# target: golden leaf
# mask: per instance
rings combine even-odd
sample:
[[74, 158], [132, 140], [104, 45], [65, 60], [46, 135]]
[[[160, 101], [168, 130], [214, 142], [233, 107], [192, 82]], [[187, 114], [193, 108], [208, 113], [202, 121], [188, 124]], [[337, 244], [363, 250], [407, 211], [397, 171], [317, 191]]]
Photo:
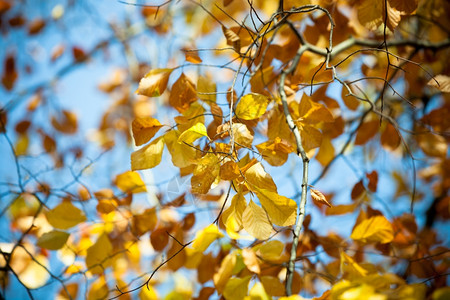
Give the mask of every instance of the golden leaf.
[[240, 53], [241, 43], [239, 36], [233, 31], [223, 26], [222, 25], [222, 30], [226, 38], [227, 42], [227, 44], [233, 46], [234, 50], [238, 53]]
[[173, 84], [171, 92], [169, 98], [169, 104], [174, 108], [181, 113], [189, 109], [190, 105], [197, 100], [197, 93], [194, 84], [182, 73], [175, 83]]
[[132, 130], [135, 141], [136, 146], [142, 145], [148, 142], [159, 130], [162, 126], [158, 120], [150, 117], [138, 117], [133, 120], [132, 125]]
[[228, 281], [231, 276], [232, 276], [233, 270], [235, 267], [237, 259], [237, 256], [235, 252], [230, 252], [222, 261], [219, 270], [214, 274], [213, 279], [214, 284], [218, 292], [218, 293], [222, 293], [224, 287]]
[[189, 166], [195, 162], [196, 156], [196, 149], [187, 145], [183, 143], [178, 143], [178, 139], [180, 134], [178, 130], [171, 130], [164, 135], [164, 139], [167, 144], [167, 148], [171, 154], [172, 162], [176, 167], [180, 168], [184, 168]]
[[123, 173], [116, 176], [115, 181], [114, 181], [117, 187], [122, 191], [126, 193], [139, 193], [146, 192], [147, 190], [145, 184], [141, 178], [139, 174], [139, 173], [131, 171], [127, 171]]
[[328, 205], [326, 206], [331, 207], [331, 205], [327, 200], [325, 196], [319, 191], [315, 189], [312, 189], [310, 190], [312, 199], [317, 202], [323, 204]]
[[245, 173], [245, 177], [248, 183], [259, 188], [262, 188], [275, 192], [277, 191], [277, 188], [271, 176], [266, 172], [265, 171], [263, 165], [259, 162], [257, 162], [257, 163], [251, 166]]
[[379, 120], [372, 120], [362, 124], [358, 129], [356, 135], [355, 141], [355, 145], [362, 145], [364, 144], [371, 139], [377, 134], [380, 127], [380, 123]]
[[265, 189], [260, 189], [256, 187], [250, 187], [255, 193], [258, 197], [261, 203], [268, 215], [272, 223], [279, 226], [289, 226], [295, 224], [296, 217], [297, 213], [297, 205], [295, 201], [286, 197], [282, 196], [275, 192], [270, 191]]
[[269, 101], [266, 96], [254, 93], [244, 95], [238, 103], [235, 110], [236, 116], [240, 119], [247, 120], [251, 120], [256, 119], [263, 115], [267, 108]]
[[425, 154], [434, 157], [439, 157], [444, 158], [447, 156], [448, 148], [448, 143], [444, 137], [435, 133], [428, 132], [423, 134], [417, 134], [416, 137], [419, 146]]
[[246, 295], [247, 295], [249, 281], [250, 283], [251, 276], [247, 276], [243, 278], [230, 278], [226, 284], [223, 291], [223, 295], [226, 300], [243, 300]]
[[302, 98], [298, 107], [298, 113], [301, 122], [313, 123], [322, 122], [334, 122], [334, 118], [330, 111], [323, 105], [314, 101], [312, 101], [310, 97], [305, 94], [303, 94]]
[[242, 215], [242, 221], [244, 229], [251, 235], [257, 239], [262, 240], [268, 239], [272, 233], [272, 226], [270, 223], [266, 213], [264, 209], [256, 204], [251, 200], [244, 211]]
[[251, 148], [253, 140], [254, 137], [248, 129], [246, 125], [241, 123], [233, 123], [232, 126], [232, 130], [234, 138], [234, 142], [241, 146]]
[[134, 172], [134, 170], [140, 170], [152, 168], [158, 165], [161, 161], [162, 156], [164, 147], [164, 139], [160, 137], [149, 144], [131, 154], [131, 168]]
[[215, 224], [212, 224], [197, 232], [192, 247], [197, 250], [203, 252], [209, 247], [209, 245], [217, 239], [222, 238], [224, 235], [220, 232], [218, 228]]
[[285, 287], [283, 283], [281, 283], [279, 279], [275, 277], [271, 276], [262, 276], [260, 279], [263, 286], [266, 291], [272, 296], [283, 296], [286, 294], [285, 291]]
[[45, 214], [48, 221], [53, 227], [60, 229], [67, 229], [85, 221], [86, 221], [86, 217], [82, 211], [76, 207], [69, 201], [64, 201], [58, 205], [54, 208]]
[[51, 250], [57, 250], [63, 247], [65, 244], [70, 235], [69, 233], [64, 232], [56, 230], [52, 230], [54, 231], [47, 232], [40, 236], [37, 241], [36, 245], [42, 248], [48, 249]]
[[108, 265], [109, 267], [113, 247], [107, 235], [103, 233], [92, 246], [87, 250], [86, 261], [86, 265], [89, 270], [92, 274], [101, 274]]
[[178, 143], [185, 143], [190, 145], [196, 140], [202, 137], [208, 137], [206, 128], [204, 124], [199, 122], [194, 125], [179, 135], [178, 139]]
[[368, 219], [364, 220], [355, 227], [351, 235], [351, 239], [365, 243], [379, 243], [383, 244], [391, 242], [393, 239], [393, 228], [390, 222], [383, 216], [375, 216]]
[[206, 194], [210, 190], [211, 186], [214, 182], [219, 174], [220, 171], [219, 160], [215, 154], [208, 153], [198, 161], [193, 172], [194, 176], [193, 175], [191, 179], [191, 183], [192, 193], [202, 194]]
[[140, 80], [137, 92], [138, 94], [150, 97], [157, 97], [161, 95], [165, 91], [170, 75], [173, 70], [171, 69], [154, 69], [149, 72]]
[[216, 101], [216, 85], [212, 79], [204, 76], [199, 76], [197, 83], [197, 94], [198, 98], [208, 102], [209, 105], [211, 101], [212, 102], [215, 103]]

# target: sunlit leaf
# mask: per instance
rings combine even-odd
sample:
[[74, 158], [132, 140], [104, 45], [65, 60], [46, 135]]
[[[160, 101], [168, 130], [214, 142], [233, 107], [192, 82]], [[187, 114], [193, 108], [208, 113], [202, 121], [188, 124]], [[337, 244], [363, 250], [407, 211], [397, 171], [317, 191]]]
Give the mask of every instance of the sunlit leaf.
[[217, 239], [222, 238], [224, 235], [220, 232], [218, 228], [215, 224], [212, 224], [197, 232], [194, 242], [192, 245], [193, 248], [199, 251], [204, 252], [209, 246], [209, 245]]
[[202, 137], [208, 137], [206, 128], [204, 124], [199, 122], [194, 125], [182, 133], [181, 134], [178, 138], [178, 143], [185, 143], [190, 145], [196, 140]]
[[181, 113], [189, 109], [190, 105], [197, 100], [197, 94], [195, 85], [185, 76], [183, 72], [174, 84], [173, 83], [172, 89], [170, 93], [169, 100], [170, 105], [174, 108]]
[[131, 192], [132, 193], [139, 193], [146, 192], [147, 190], [145, 184], [141, 178], [141, 176], [136, 172], [131, 171], [127, 171], [125, 172], [120, 174], [116, 176], [115, 181], [115, 183], [120, 190], [127, 193]]
[[137, 92], [138, 94], [150, 97], [157, 97], [161, 95], [165, 91], [170, 75], [173, 70], [171, 69], [154, 69], [149, 72], [140, 80], [139, 85]]
[[379, 120], [372, 120], [362, 124], [359, 128], [356, 135], [355, 141], [355, 145], [362, 145], [364, 144], [371, 139], [376, 135], [380, 127], [380, 123]]
[[235, 110], [236, 115], [239, 119], [248, 120], [252, 120], [261, 117], [265, 112], [267, 108], [269, 101], [265, 96], [254, 93], [244, 95], [238, 103]]
[[218, 292], [221, 293], [223, 292], [223, 289], [231, 276], [232, 276], [233, 272], [234, 267], [235, 268], [237, 257], [235, 252], [230, 252], [222, 261], [219, 270], [214, 274], [213, 279], [214, 284]]
[[285, 287], [283, 283], [281, 283], [279, 279], [275, 277], [271, 276], [262, 276], [260, 279], [263, 286], [269, 295], [274, 296], [284, 296], [285, 294]]
[[436, 76], [428, 82], [428, 85], [432, 86], [436, 88], [442, 92], [446, 93], [450, 93], [450, 76], [444, 75], [438, 75]]
[[162, 126], [157, 119], [149, 117], [138, 117], [133, 120], [132, 125], [132, 130], [135, 141], [136, 147], [144, 144], [151, 140], [151, 139], [159, 130]]
[[63, 247], [71, 234], [64, 232], [56, 230], [54, 230], [49, 232], [45, 233], [39, 237], [36, 243], [37, 246], [47, 249], [52, 250], [57, 250]]
[[198, 79], [197, 84], [197, 92], [198, 98], [202, 99], [202, 100], [215, 103], [216, 101], [216, 85], [212, 79], [204, 76], [200, 76]]
[[158, 138], [149, 144], [131, 154], [131, 168], [134, 172], [134, 170], [140, 170], [152, 168], [158, 165], [161, 161], [162, 156], [164, 147], [164, 138]]
[[269, 238], [273, 231], [265, 210], [250, 200], [249, 204], [245, 209], [242, 215], [242, 221], [244, 229], [251, 235], [257, 239], [264, 240]]
[[77, 225], [78, 224], [86, 221], [86, 217], [84, 213], [79, 209], [73, 205], [70, 201], [64, 201], [46, 213], [46, 217], [49, 223], [54, 227], [60, 229], [67, 229]]
[[318, 122], [334, 122], [334, 118], [330, 111], [323, 105], [314, 101], [312, 101], [310, 97], [305, 94], [303, 94], [302, 98], [298, 107], [298, 114], [301, 119], [299, 121], [311, 123]]
[[329, 207], [331, 207], [331, 205], [327, 200], [325, 196], [320, 191], [315, 189], [311, 189], [310, 191], [312, 199], [317, 202], [323, 204], [324, 204]]
[[178, 130], [171, 130], [164, 135], [164, 139], [167, 144], [167, 148], [171, 154], [172, 162], [176, 167], [183, 168], [187, 167], [194, 163], [196, 159], [196, 149], [190, 146], [183, 143], [178, 143], [178, 139], [180, 134]]
[[269, 216], [272, 223], [279, 226], [289, 226], [294, 224], [296, 219], [297, 211], [297, 205], [295, 201], [286, 197], [280, 195], [275, 192], [270, 191], [265, 189], [261, 189], [252, 187], [255, 193], [258, 197], [262, 205]]
[[245, 173], [245, 177], [246, 179], [250, 184], [259, 188], [262, 188], [275, 192], [277, 191], [277, 188], [271, 176], [267, 172], [266, 173], [262, 164], [258, 162], [250, 167]]
[[253, 140], [253, 136], [245, 124], [239, 123], [233, 123], [232, 126], [232, 131], [234, 138], [234, 142], [241, 146], [246, 147], [251, 147], [252, 145]]
[[257, 257], [255, 253], [252, 249], [244, 248], [242, 251], [242, 255], [244, 262], [244, 263], [249, 270], [254, 273], [259, 274], [261, 270], [260, 269], [260, 265]]
[[214, 154], [208, 153], [198, 161], [193, 172], [194, 176], [192, 176], [191, 181], [192, 193], [201, 194], [206, 194], [210, 190], [211, 186], [214, 182], [219, 174], [220, 169], [219, 165], [219, 161], [218, 157]]
[[375, 216], [368, 219], [364, 220], [359, 224], [355, 227], [351, 235], [351, 239], [365, 243], [382, 243], [380, 244], [388, 243], [392, 241], [394, 232], [391, 223], [383, 216]]

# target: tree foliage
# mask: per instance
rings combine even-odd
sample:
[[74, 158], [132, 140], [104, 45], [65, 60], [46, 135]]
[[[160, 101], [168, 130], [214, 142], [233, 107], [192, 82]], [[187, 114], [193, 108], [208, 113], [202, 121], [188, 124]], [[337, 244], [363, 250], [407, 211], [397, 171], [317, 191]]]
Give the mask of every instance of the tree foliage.
[[[259, 0], [116, 2], [110, 6], [69, 1], [56, 4], [0, 0], [1, 56], [1, 127], [2, 171], [0, 175], [1, 214], [0, 279], [2, 297], [51, 295], [66, 299], [102, 299], [107, 298], [174, 299], [448, 299], [450, 295], [447, 285], [449, 272], [448, 223], [450, 208], [449, 116], [450, 112], [450, 4], [443, 0], [326, 0], [268, 1]], [[94, 80], [98, 90], [89, 88]]]

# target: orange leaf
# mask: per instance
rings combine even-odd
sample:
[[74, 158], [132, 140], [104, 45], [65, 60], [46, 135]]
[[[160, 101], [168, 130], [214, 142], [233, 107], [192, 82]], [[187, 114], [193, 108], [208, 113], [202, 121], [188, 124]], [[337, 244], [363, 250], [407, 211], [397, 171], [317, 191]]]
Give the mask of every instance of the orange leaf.
[[203, 60], [199, 57], [198, 52], [199, 51], [195, 50], [183, 49], [184, 53], [185, 53], [185, 57], [186, 61], [190, 62], [195, 64], [203, 62], [201, 61]]
[[150, 117], [138, 117], [133, 120], [132, 125], [132, 130], [135, 141], [136, 146], [142, 145], [148, 142], [159, 130], [162, 126], [158, 120]]
[[171, 92], [169, 98], [169, 104], [174, 108], [181, 113], [185, 111], [190, 107], [191, 103], [197, 101], [197, 92], [194, 84], [182, 73], [175, 83], [173, 84]]
[[310, 192], [311, 192], [311, 196], [313, 200], [318, 202], [319, 203], [327, 205], [329, 207], [331, 207], [331, 205], [327, 200], [325, 196], [319, 191], [315, 189], [311, 189]]
[[140, 80], [139, 85], [137, 92], [140, 95], [151, 97], [157, 97], [161, 95], [165, 91], [170, 75], [173, 70], [171, 69], [154, 69], [149, 72]]
[[379, 130], [380, 124], [378, 120], [373, 120], [366, 122], [361, 125], [357, 132], [355, 140], [355, 145], [362, 145], [364, 144], [375, 136]]

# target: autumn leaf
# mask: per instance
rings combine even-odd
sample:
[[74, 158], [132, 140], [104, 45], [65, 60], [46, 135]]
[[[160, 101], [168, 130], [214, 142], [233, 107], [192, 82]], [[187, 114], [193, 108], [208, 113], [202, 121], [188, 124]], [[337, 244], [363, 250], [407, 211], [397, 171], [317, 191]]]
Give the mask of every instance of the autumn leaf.
[[147, 190], [145, 184], [142, 180], [140, 176], [137, 172], [127, 171], [123, 173], [118, 175], [117, 175], [115, 179], [115, 183], [120, 190], [127, 193], [131, 192], [132, 193], [139, 193], [146, 192]]
[[223, 295], [226, 300], [242, 300], [247, 294], [249, 281], [250, 283], [251, 276], [247, 276], [243, 278], [230, 278], [226, 284], [224, 288]]
[[240, 119], [247, 120], [251, 120], [256, 119], [262, 116], [265, 112], [267, 108], [269, 101], [265, 96], [254, 93], [244, 95], [238, 103], [235, 110], [236, 116]]
[[203, 252], [209, 247], [209, 245], [217, 239], [222, 238], [224, 235], [220, 232], [218, 228], [215, 224], [212, 224], [197, 232], [192, 247], [197, 250]]
[[256, 204], [251, 200], [245, 209], [242, 215], [242, 221], [244, 229], [251, 235], [257, 239], [262, 240], [268, 239], [271, 235], [273, 230], [268, 218], [265, 210]]
[[161, 95], [165, 91], [170, 75], [173, 70], [171, 69], [154, 69], [149, 72], [140, 80], [139, 85], [137, 92], [138, 94], [150, 97], [157, 97]]
[[208, 102], [208, 104], [217, 102], [216, 101], [216, 85], [212, 79], [212, 78], [207, 77], [203, 76], [198, 77], [197, 86], [197, 92], [198, 98]]
[[260, 269], [260, 265], [257, 257], [255, 253], [252, 249], [244, 248], [242, 251], [242, 255], [244, 262], [244, 263], [249, 270], [254, 273], [259, 274], [261, 270]]
[[323, 105], [314, 101], [312, 101], [310, 97], [305, 94], [303, 94], [302, 98], [298, 107], [298, 114], [300, 118], [298, 121], [309, 123], [326, 122], [334, 122], [334, 118], [330, 111]]
[[223, 289], [231, 276], [232, 276], [237, 260], [237, 256], [235, 252], [230, 252], [222, 261], [219, 270], [214, 274], [213, 279], [214, 284], [218, 292], [221, 293], [223, 292]]
[[132, 130], [135, 141], [136, 147], [144, 144], [151, 140], [151, 139], [159, 130], [162, 126], [157, 119], [149, 117], [140, 117], [142, 118], [137, 118], [133, 120], [132, 125]]
[[434, 77], [436, 78], [431, 79], [427, 84], [436, 88], [442, 92], [446, 93], [450, 93], [450, 77], [445, 75], [438, 75]]
[[170, 91], [169, 102], [170, 106], [174, 108], [181, 113], [182, 113], [189, 109], [190, 105], [197, 100], [197, 93], [195, 85], [189, 80], [183, 72], [174, 84], [173, 84], [171, 92]]
[[60, 229], [68, 229], [81, 223], [87, 221], [86, 217], [82, 211], [76, 207], [69, 201], [63, 201], [58, 205], [54, 208], [49, 211], [45, 214], [48, 221], [53, 227]]
[[297, 211], [297, 205], [295, 201], [286, 197], [280, 195], [275, 192], [270, 191], [265, 189], [260, 189], [256, 187], [252, 187], [252, 189], [258, 197], [262, 205], [269, 216], [272, 223], [279, 226], [289, 226], [294, 224], [296, 219]]
[[113, 247], [107, 235], [103, 233], [92, 246], [87, 250], [86, 261], [86, 265], [92, 274], [98, 274], [103, 273], [105, 268], [109, 266], [111, 258]]
[[375, 216], [368, 219], [364, 220], [354, 228], [351, 237], [353, 240], [362, 242], [363, 243], [379, 243], [383, 244], [388, 243], [392, 241], [394, 232], [391, 223], [383, 216]]
[[49, 232], [45, 233], [39, 237], [36, 243], [37, 246], [47, 249], [52, 250], [57, 250], [63, 247], [68, 239], [70, 235], [70, 234], [62, 231], [54, 230]]
[[149, 144], [131, 154], [131, 167], [132, 171], [152, 168], [158, 165], [161, 161], [163, 151], [164, 147], [164, 138], [158, 138]]
[[248, 183], [259, 188], [262, 188], [275, 192], [277, 191], [277, 188], [271, 176], [264, 169], [263, 165], [259, 162], [250, 167], [246, 172], [245, 170], [245, 177]]
[[327, 205], [329, 207], [331, 207], [331, 205], [327, 200], [325, 196], [318, 190], [314, 189], [310, 189], [311, 196], [313, 200], [319, 203]]

